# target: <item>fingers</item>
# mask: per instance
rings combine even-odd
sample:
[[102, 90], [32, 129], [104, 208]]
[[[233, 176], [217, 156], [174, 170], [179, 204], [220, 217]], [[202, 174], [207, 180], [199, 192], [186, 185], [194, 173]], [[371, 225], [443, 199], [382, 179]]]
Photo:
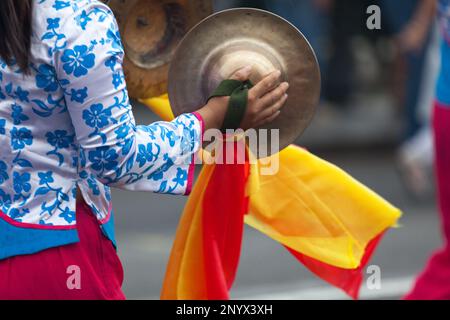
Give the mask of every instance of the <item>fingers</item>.
[[284, 94], [280, 99], [276, 100], [276, 102], [272, 105], [269, 107], [262, 110], [259, 114], [259, 119], [263, 120], [266, 119], [270, 118], [275, 114], [280, 111], [281, 108], [283, 107], [287, 100], [288, 96], [287, 94]]
[[258, 127], [268, 124], [275, 120], [281, 113], [281, 111], [279, 110], [274, 113], [274, 114], [269, 117], [264, 119], [265, 120], [260, 121], [258, 125], [256, 126]]
[[265, 95], [260, 99], [260, 103], [261, 103], [263, 109], [268, 106], [270, 106], [274, 104], [282, 98], [286, 93], [290, 85], [286, 82], [284, 82], [281, 84], [275, 89]]
[[244, 81], [248, 80], [252, 71], [252, 66], [247, 66], [237, 70], [230, 78], [231, 79], [240, 81]]
[[250, 91], [251, 95], [255, 98], [259, 98], [263, 96], [267, 93], [273, 90], [279, 83], [279, 79], [282, 73], [278, 70], [271, 73], [265, 77], [253, 87]]

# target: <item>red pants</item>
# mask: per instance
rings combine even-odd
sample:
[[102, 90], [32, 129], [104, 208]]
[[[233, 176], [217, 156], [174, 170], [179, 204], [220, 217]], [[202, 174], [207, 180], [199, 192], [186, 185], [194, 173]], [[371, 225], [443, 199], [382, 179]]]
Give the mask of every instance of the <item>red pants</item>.
[[442, 230], [445, 240], [444, 247], [432, 255], [425, 269], [417, 279], [414, 288], [405, 298], [411, 300], [432, 300], [450, 299], [450, 107], [443, 106], [436, 103], [434, 110], [434, 117], [433, 122], [435, 137], [436, 172], [439, 204], [441, 216], [441, 222]]
[[77, 220], [77, 226], [80, 242], [45, 250], [35, 254], [17, 256], [6, 259], [0, 261], [0, 299], [25, 299], [29, 300], [58, 299], [126, 299], [121, 289], [123, 279], [123, 271], [121, 263], [111, 242], [103, 234], [96, 219], [87, 205], [83, 202], [77, 202], [76, 212]]

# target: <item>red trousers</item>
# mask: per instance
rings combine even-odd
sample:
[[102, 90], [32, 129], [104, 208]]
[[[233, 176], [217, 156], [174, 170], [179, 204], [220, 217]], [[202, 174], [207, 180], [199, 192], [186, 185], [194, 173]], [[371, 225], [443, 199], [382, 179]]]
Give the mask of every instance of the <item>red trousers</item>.
[[413, 290], [404, 298], [411, 300], [445, 300], [450, 299], [450, 107], [435, 103], [433, 122], [435, 137], [435, 167], [437, 179], [438, 197], [440, 210], [442, 231], [445, 241], [443, 248], [434, 253], [428, 262], [424, 270], [417, 279]]
[[22, 255], [0, 260], [0, 299], [4, 300], [17, 299], [37, 300], [50, 299], [62, 299], [66, 300], [79, 299], [85, 300], [126, 299], [121, 289], [123, 279], [123, 271], [121, 263], [111, 242], [103, 234], [96, 219], [87, 204], [83, 202], [77, 202], [76, 210], [77, 222], [77, 228], [81, 242], [49, 249], [30, 255]]

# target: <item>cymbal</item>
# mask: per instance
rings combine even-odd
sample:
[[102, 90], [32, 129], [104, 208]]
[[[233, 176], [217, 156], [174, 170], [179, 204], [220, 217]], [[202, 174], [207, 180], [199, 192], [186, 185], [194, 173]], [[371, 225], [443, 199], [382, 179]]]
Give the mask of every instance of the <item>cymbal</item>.
[[[255, 157], [261, 158], [274, 154], [295, 141], [303, 132], [312, 120], [320, 95], [320, 71], [314, 51], [302, 33], [286, 20], [272, 13], [263, 10], [246, 8], [238, 8], [221, 11], [208, 17], [195, 26], [183, 39], [178, 46], [170, 65], [168, 88], [170, 102], [175, 115], [192, 112], [202, 107], [210, 95], [222, 80], [229, 78], [239, 68], [249, 65], [254, 66], [250, 79], [254, 84], [270, 72], [279, 69], [282, 73], [282, 81], [288, 81], [290, 86], [288, 99], [278, 118], [270, 124], [256, 129], [268, 129], [269, 137], [266, 143], [263, 138], [258, 141], [259, 145], [255, 147], [250, 146]], [[276, 135], [269, 129], [279, 129], [279, 149], [275, 143]]]
[[112, 0], [107, 3], [113, 11], [117, 19], [125, 52], [124, 69], [129, 95], [134, 98], [146, 98], [158, 96], [167, 92], [167, 83], [169, 63], [179, 42], [189, 29], [202, 19], [212, 13], [212, 0]]

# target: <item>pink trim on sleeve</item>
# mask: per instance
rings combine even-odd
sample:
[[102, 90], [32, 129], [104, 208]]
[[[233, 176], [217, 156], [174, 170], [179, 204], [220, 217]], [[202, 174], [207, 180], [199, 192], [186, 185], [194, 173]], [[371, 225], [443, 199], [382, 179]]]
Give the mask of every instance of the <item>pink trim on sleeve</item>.
[[[187, 186], [186, 190], [185, 195], [190, 195], [192, 188], [194, 178], [195, 168], [195, 161], [196, 155], [195, 152], [192, 156], [191, 163], [189, 166], [188, 173], [188, 177]], [[192, 114], [199, 120], [201, 129], [200, 142], [200, 147], [201, 149], [203, 143], [204, 129], [205, 131], [204, 121], [201, 115], [197, 112], [193, 112]]]
[[203, 143], [203, 139], [205, 128], [204, 121], [201, 115], [197, 112], [193, 112], [192, 114], [199, 120], [201, 128], [201, 130], [200, 145], [204, 144]]

